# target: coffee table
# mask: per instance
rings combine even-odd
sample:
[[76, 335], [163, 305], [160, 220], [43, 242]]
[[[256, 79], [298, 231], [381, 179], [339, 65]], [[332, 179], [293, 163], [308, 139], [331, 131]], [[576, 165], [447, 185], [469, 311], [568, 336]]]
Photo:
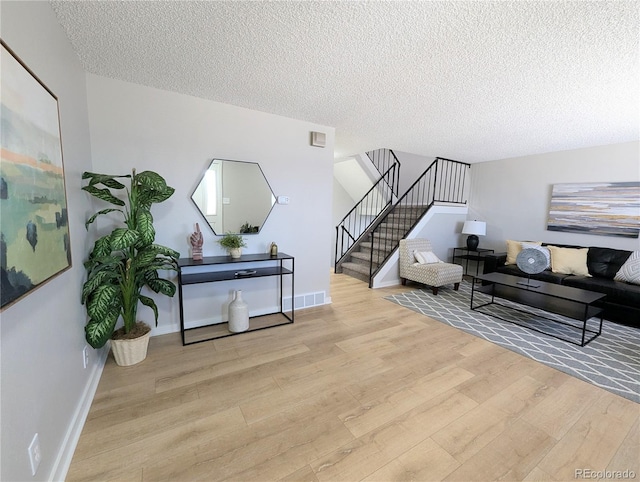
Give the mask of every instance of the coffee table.
[[[544, 330], [544, 323], [534, 324], [524, 324], [489, 313], [492, 316], [580, 346], [584, 346], [599, 336], [602, 331], [602, 314], [604, 310], [602, 303], [606, 295], [604, 294], [576, 288], [494, 272], [473, 277], [470, 307], [472, 311], [493, 304], [499, 305], [513, 310], [531, 314], [532, 312], [497, 302], [497, 299], [507, 300], [562, 316], [562, 320], [535, 313], [537, 317], [570, 327], [569, 332], [573, 329], [577, 330], [581, 336], [579, 342]], [[490, 301], [474, 306], [474, 297], [477, 293], [483, 293], [490, 296]], [[599, 326], [597, 331], [588, 327], [588, 320], [600, 316]], [[600, 302], [600, 306], [595, 306], [595, 302]]]

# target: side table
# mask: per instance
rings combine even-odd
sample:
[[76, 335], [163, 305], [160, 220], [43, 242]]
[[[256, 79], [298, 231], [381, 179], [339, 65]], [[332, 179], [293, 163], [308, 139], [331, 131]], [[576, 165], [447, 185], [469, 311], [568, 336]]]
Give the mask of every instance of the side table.
[[471, 250], [466, 247], [457, 247], [453, 249], [453, 257], [452, 262], [456, 264], [456, 259], [466, 260], [465, 269], [464, 275], [468, 275], [468, 268], [469, 260], [476, 261], [476, 276], [478, 276], [480, 263], [483, 262], [485, 257], [490, 254], [494, 254], [494, 249], [489, 249], [479, 248], [475, 250]]

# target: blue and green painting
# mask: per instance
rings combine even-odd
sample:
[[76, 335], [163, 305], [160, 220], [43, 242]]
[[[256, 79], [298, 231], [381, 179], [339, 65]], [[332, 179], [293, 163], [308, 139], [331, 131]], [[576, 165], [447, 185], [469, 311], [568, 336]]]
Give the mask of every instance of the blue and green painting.
[[2, 46], [2, 98], [0, 104], [1, 127], [0, 132], [0, 244], [1, 308], [6, 307], [71, 265], [68, 222], [61, 144], [59, 130], [57, 100]]

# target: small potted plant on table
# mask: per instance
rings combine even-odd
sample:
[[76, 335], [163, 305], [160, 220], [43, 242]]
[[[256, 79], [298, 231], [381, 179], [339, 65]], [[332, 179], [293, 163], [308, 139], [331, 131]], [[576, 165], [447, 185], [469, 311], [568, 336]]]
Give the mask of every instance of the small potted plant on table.
[[217, 241], [222, 247], [226, 249], [232, 258], [236, 259], [241, 257], [242, 252], [241, 248], [246, 246], [244, 239], [240, 234], [233, 233], [227, 232], [222, 238]]

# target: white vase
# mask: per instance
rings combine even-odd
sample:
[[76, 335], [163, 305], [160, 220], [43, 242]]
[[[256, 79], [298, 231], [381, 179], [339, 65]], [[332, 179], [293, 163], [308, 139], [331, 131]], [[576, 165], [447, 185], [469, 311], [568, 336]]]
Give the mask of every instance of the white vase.
[[237, 333], [246, 331], [249, 327], [249, 311], [247, 303], [242, 298], [242, 290], [237, 290], [235, 293], [234, 299], [229, 305], [229, 318], [228, 327], [230, 332]]
[[240, 248], [231, 248], [229, 251], [230, 256], [235, 259], [240, 258], [242, 253], [242, 249]]

